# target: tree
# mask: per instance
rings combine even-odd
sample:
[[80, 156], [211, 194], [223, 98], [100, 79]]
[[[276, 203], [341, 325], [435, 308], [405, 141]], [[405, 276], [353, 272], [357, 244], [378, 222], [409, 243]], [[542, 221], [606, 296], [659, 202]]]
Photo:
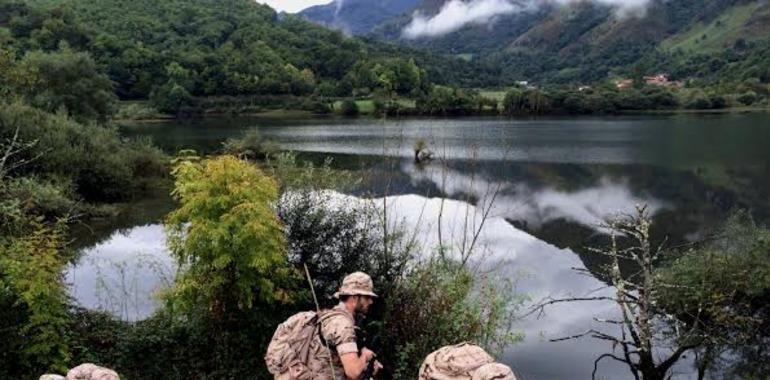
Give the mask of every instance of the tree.
[[183, 269], [168, 297], [172, 304], [188, 310], [199, 308], [210, 311], [215, 320], [225, 320], [227, 314], [251, 308], [256, 302], [263, 303], [286, 302], [292, 297], [285, 289], [295, 273], [286, 264], [286, 243], [281, 224], [272, 208], [278, 198], [277, 184], [253, 165], [232, 156], [222, 156], [205, 160], [181, 159], [173, 170], [175, 181], [174, 197], [180, 202], [180, 207], [169, 215], [165, 221], [171, 251]]
[[[52, 224], [44, 223], [41, 218], [31, 215], [25, 215], [20, 222], [26, 224], [26, 235], [17, 237], [0, 237], [0, 293], [9, 293], [5, 298], [15, 299], [9, 306], [11, 310], [4, 309], [4, 319], [9, 313], [22, 316], [15, 327], [5, 325], [8, 321], [4, 321], [1, 331], [3, 344], [19, 344], [9, 349], [8, 353], [18, 354], [21, 362], [16, 364], [20, 367], [26, 367], [29, 372], [40, 371], [65, 371], [70, 357], [67, 336], [68, 316], [66, 290], [63, 279], [63, 272], [66, 262], [62, 252], [66, 234], [66, 219]], [[0, 299], [0, 304], [5, 304], [4, 300]]]
[[113, 93], [113, 84], [109, 79], [98, 67], [88, 53], [75, 52], [66, 45], [62, 45], [58, 51], [48, 53], [39, 51], [27, 53], [16, 66], [17, 74], [12, 86], [15, 92], [23, 96], [29, 104], [53, 113], [64, 108], [68, 114], [80, 121], [97, 120], [103, 121], [113, 114], [116, 97]]
[[359, 109], [355, 101], [351, 99], [347, 99], [342, 102], [340, 107], [341, 109], [341, 113], [346, 116], [357, 116], [359, 113]]
[[[702, 327], [700, 320], [690, 325], [674, 318], [662, 307], [659, 298], [661, 289], [677, 285], [663, 283], [656, 274], [654, 265], [661, 259], [664, 251], [662, 246], [653, 247], [650, 238], [651, 220], [645, 206], [637, 206], [636, 214], [612, 219], [605, 226], [611, 235], [609, 247], [592, 249], [593, 253], [609, 257], [610, 263], [600, 272], [599, 277], [608, 279], [615, 295], [578, 297], [544, 301], [537, 306], [538, 311], [548, 305], [561, 302], [606, 301], [614, 302], [619, 310], [619, 320], [596, 320], [618, 328], [620, 334], [614, 334], [594, 329], [573, 336], [551, 340], [556, 341], [581, 338], [587, 336], [606, 341], [612, 344], [613, 352], [600, 355], [594, 362], [593, 379], [597, 376], [599, 362], [605, 359], [615, 360], [625, 364], [635, 379], [660, 380], [667, 379], [672, 366], [688, 351], [696, 349], [703, 344]], [[637, 270], [629, 276], [621, 273], [621, 263], [631, 261]], [[615, 352], [615, 347], [621, 349], [620, 357]], [[627, 241], [622, 246], [621, 238]], [[706, 301], [698, 301], [700, 306]], [[671, 348], [670, 352], [661, 348]]]
[[770, 230], [757, 226], [747, 211], [739, 211], [730, 216], [707, 242], [689, 248], [674, 261], [658, 270], [657, 274], [663, 283], [674, 283], [678, 286], [660, 288], [658, 299], [662, 307], [688, 326], [700, 325], [703, 346], [696, 357], [700, 378], [704, 377], [707, 371], [720, 365], [720, 357], [730, 357], [736, 359], [726, 364], [734, 377], [747, 378], [760, 378], [769, 371], [770, 355], [765, 348], [770, 340], [770, 260]]

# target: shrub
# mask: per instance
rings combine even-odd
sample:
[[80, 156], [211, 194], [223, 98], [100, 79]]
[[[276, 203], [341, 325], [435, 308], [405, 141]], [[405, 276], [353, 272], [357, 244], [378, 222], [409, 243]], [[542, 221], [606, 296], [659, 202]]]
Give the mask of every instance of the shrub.
[[710, 99], [701, 94], [696, 94], [686, 103], [686, 107], [690, 109], [708, 109], [712, 108], [712, 105]]
[[75, 207], [71, 185], [63, 185], [55, 183], [51, 181], [46, 181], [33, 177], [25, 177], [9, 180], [6, 190], [6, 196], [19, 201], [23, 208], [24, 214], [42, 216], [49, 220], [59, 217], [65, 216], [73, 211]]
[[159, 114], [158, 110], [151, 106], [145, 104], [137, 103], [129, 103], [131, 104], [121, 105], [119, 108], [115, 118], [119, 120], [145, 120], [157, 118]]
[[[27, 226], [25, 235], [14, 236], [0, 236], [0, 303], [4, 306], [0, 311], [0, 317], [3, 321], [3, 327], [0, 332], [0, 347], [5, 346], [0, 360], [3, 364], [0, 375], [5, 371], [10, 372], [9, 378], [25, 377], [24, 374], [65, 370], [70, 357], [68, 346], [67, 331], [68, 317], [66, 301], [67, 297], [62, 275], [66, 261], [61, 252], [66, 237], [66, 222], [62, 220], [51, 225], [43, 223], [36, 218], [30, 217], [22, 221]], [[6, 364], [11, 364], [11, 368], [6, 368]]]
[[18, 62], [16, 79], [13, 84], [14, 89], [30, 104], [50, 112], [55, 112], [63, 108], [71, 116], [79, 121], [96, 120], [104, 121], [114, 113], [116, 97], [113, 92], [113, 84], [105, 73], [101, 72], [97, 65], [88, 53], [74, 52], [65, 45], [58, 51], [49, 53], [37, 51], [28, 53]]
[[275, 154], [279, 151], [279, 146], [274, 142], [266, 139], [261, 136], [259, 129], [255, 127], [243, 133], [241, 137], [237, 139], [230, 138], [223, 143], [223, 149], [225, 153], [245, 158], [256, 159], [262, 159], [267, 158]]
[[749, 106], [755, 103], [758, 99], [757, 95], [754, 91], [748, 91], [738, 96], [737, 100], [743, 104], [747, 106]]
[[350, 99], [345, 99], [341, 104], [340, 110], [343, 115], [348, 116], [356, 116], [359, 114], [359, 110], [358, 106], [355, 101]]
[[419, 366], [424, 357], [438, 347], [464, 341], [476, 342], [497, 355], [507, 346], [521, 340], [522, 336], [511, 331], [511, 324], [516, 310], [525, 300], [514, 293], [513, 284], [507, 280], [494, 277], [484, 278], [457, 263], [436, 258], [416, 266], [397, 282], [385, 300], [386, 308], [384, 318], [388, 323], [383, 332], [383, 345], [389, 349], [384, 353], [386, 362], [391, 363], [394, 378], [416, 378]]
[[0, 138], [7, 138], [13, 135], [18, 128], [20, 140], [35, 143], [20, 159], [30, 160], [29, 164], [11, 174], [20, 176], [34, 172], [40, 179], [57, 178], [67, 183], [72, 183], [77, 194], [89, 201], [110, 201], [124, 199], [132, 195], [137, 190], [143, 179], [163, 176], [167, 172], [166, 157], [147, 141], [127, 142], [122, 140], [115, 129], [104, 127], [91, 123], [81, 124], [62, 114], [51, 114], [20, 103], [4, 104], [0, 102]]
[[223, 156], [198, 162], [186, 159], [180, 160], [173, 171], [175, 182], [174, 196], [180, 203], [180, 207], [168, 215], [165, 222], [168, 234], [169, 248], [184, 270], [178, 274], [175, 287], [166, 295], [170, 305], [184, 312], [207, 310], [214, 320], [224, 321], [233, 312], [251, 309], [254, 304], [267, 304], [290, 301], [292, 297], [285, 286], [295, 277], [285, 261], [286, 243], [280, 223], [272, 208], [279, 195], [276, 183], [255, 166], [232, 156]]

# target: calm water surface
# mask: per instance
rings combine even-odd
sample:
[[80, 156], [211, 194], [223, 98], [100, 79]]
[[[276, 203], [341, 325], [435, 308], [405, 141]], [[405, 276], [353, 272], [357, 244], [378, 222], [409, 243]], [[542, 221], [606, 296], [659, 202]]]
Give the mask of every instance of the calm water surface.
[[[454, 243], [461, 244], [463, 233], [463, 215], [491, 205], [491, 219], [484, 225], [480, 247], [507, 275], [517, 277], [520, 290], [535, 299], [547, 296], [583, 295], [603, 287], [601, 280], [575, 274], [572, 267], [595, 269], [601, 264], [584, 249], [602, 238], [604, 232], [595, 226], [607, 215], [632, 209], [634, 204], [647, 204], [654, 214], [657, 238], [667, 236], [672, 244], [699, 238], [734, 208], [748, 208], [762, 223], [770, 220], [770, 114], [758, 114], [536, 119], [435, 119], [379, 120], [319, 119], [307, 120], [240, 119], [124, 126], [121, 131], [128, 136], [148, 136], [169, 152], [190, 147], [202, 152], [215, 152], [226, 138], [235, 137], [256, 126], [262, 135], [312, 161], [331, 155], [337, 167], [361, 171], [362, 184], [349, 195], [394, 196], [387, 204], [406, 226], [420, 232], [426, 251], [437, 244], [439, 197], [448, 198], [441, 223]], [[87, 307], [107, 309], [126, 319], [139, 319], [148, 316], [156, 306], [152, 293], [173, 281], [174, 268], [166, 250], [159, 219], [174, 206], [164, 192], [133, 204], [121, 220], [104, 222], [78, 234], [83, 258], [67, 272], [74, 296]], [[517, 327], [527, 334], [526, 341], [506, 351], [504, 358], [523, 379], [563, 379], [590, 378], [594, 358], [610, 347], [591, 339], [553, 344], [547, 340], [603, 326], [592, 321], [593, 316], [611, 316], [615, 311], [611, 304], [573, 304], [551, 308], [544, 317], [524, 319]], [[441, 160], [425, 165], [414, 165], [412, 145], [421, 137]], [[630, 378], [623, 367], [604, 361], [599, 370], [606, 379]], [[678, 378], [691, 378], [691, 368], [684, 362]]]

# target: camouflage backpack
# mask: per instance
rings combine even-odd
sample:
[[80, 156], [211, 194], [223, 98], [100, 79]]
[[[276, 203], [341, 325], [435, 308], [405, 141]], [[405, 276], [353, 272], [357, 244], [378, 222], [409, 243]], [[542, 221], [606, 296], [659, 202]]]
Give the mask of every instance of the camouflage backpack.
[[443, 380], [447, 379], [466, 380], [471, 380], [471, 374], [479, 368], [487, 364], [494, 362], [494, 359], [479, 346], [466, 343], [462, 343], [456, 345], [444, 347], [428, 355], [420, 369], [420, 380]]
[[501, 380], [517, 380], [510, 367], [500, 363], [490, 363], [484, 365], [473, 372], [472, 380], [486, 380], [490, 379]]
[[265, 360], [269, 372], [275, 376], [285, 374], [288, 370], [289, 374], [288, 380], [304, 380], [313, 378], [312, 372], [307, 365], [313, 340], [318, 337], [320, 341], [320, 320], [336, 314], [344, 314], [344, 312], [333, 310], [321, 311], [320, 319], [318, 313], [311, 311], [296, 313], [278, 326], [268, 346]]

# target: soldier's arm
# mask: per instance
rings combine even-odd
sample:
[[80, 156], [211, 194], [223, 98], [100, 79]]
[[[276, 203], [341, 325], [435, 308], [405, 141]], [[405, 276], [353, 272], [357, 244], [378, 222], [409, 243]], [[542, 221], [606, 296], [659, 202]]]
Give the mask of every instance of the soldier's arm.
[[362, 351], [360, 356], [355, 352], [343, 354], [340, 355], [340, 357], [346, 377], [350, 380], [358, 380], [367, 368], [369, 361], [373, 359], [375, 355], [371, 350], [364, 348]]
[[375, 355], [370, 349], [362, 348], [360, 356], [358, 353], [358, 347], [356, 343], [356, 337], [355, 328], [353, 322], [346, 317], [340, 316], [334, 316], [323, 322], [322, 331], [325, 339], [334, 346], [342, 364], [345, 375], [348, 380], [358, 380], [367, 368], [369, 361], [374, 359]]

